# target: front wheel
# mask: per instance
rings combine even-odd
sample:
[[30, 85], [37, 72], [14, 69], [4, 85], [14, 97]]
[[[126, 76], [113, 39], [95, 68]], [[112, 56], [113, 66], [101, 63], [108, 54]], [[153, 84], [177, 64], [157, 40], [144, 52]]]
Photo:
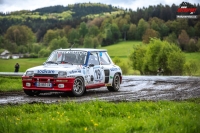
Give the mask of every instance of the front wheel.
[[30, 96], [39, 95], [40, 93], [40, 91], [32, 90], [24, 90], [25, 94], [26, 94]]
[[120, 76], [117, 72], [114, 76], [112, 86], [107, 86], [107, 89], [110, 91], [115, 92], [119, 90], [120, 88]]
[[84, 83], [82, 79], [83, 78], [77, 77], [74, 81], [72, 92], [73, 95], [76, 96], [82, 96], [85, 91], [85, 88]]

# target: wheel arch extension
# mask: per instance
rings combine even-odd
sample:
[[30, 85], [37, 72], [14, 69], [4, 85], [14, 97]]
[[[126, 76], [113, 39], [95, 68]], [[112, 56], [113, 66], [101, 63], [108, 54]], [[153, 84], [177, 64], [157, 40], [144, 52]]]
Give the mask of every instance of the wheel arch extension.
[[121, 72], [117, 72], [114, 74], [119, 74], [120, 78], [120, 85], [122, 82], [122, 73]]
[[75, 78], [81, 78], [85, 86], [85, 80], [83, 76], [78, 76]]

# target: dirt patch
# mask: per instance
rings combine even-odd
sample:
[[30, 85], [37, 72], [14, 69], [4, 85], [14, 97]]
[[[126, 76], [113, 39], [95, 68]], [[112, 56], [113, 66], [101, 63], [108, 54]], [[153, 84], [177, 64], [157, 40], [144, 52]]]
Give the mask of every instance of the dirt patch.
[[89, 90], [81, 97], [72, 97], [67, 93], [44, 93], [38, 96], [32, 97], [25, 95], [23, 91], [17, 92], [8, 92], [4, 93], [0, 92], [0, 104], [12, 104], [35, 103], [56, 103], [72, 101], [78, 102], [82, 102], [94, 100], [110, 101], [114, 102], [127, 101], [133, 101], [150, 100], [154, 101], [161, 100], [183, 100], [191, 98], [200, 98], [200, 78], [198, 77], [166, 76], [123, 76], [123, 80], [121, 85], [121, 89], [117, 92], [109, 92], [106, 87], [101, 88], [97, 89]]

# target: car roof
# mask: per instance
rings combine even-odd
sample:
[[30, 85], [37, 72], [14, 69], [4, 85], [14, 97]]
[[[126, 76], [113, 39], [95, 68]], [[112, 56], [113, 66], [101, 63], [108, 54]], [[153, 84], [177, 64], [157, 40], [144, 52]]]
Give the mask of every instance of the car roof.
[[60, 48], [62, 49], [58, 49], [54, 51], [80, 51], [93, 52], [97, 52], [102, 51], [103, 52], [107, 52], [107, 50], [105, 49], [99, 49], [85, 48], [74, 48], [64, 49]]

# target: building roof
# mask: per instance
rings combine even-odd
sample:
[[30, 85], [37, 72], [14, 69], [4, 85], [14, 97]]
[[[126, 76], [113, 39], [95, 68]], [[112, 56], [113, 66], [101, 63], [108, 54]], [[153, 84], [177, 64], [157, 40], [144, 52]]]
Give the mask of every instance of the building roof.
[[11, 53], [7, 50], [3, 50], [5, 51], [1, 53], [1, 56]]

